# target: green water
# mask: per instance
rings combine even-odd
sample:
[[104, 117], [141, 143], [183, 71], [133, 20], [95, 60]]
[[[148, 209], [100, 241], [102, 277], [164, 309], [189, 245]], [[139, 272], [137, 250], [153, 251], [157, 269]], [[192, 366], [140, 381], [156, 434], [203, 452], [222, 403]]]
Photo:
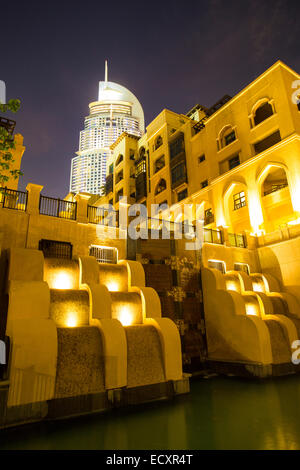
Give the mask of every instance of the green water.
[[191, 394], [166, 402], [153, 403], [128, 409], [119, 410], [104, 414], [78, 418], [66, 421], [28, 425], [24, 427], [0, 431], [0, 449], [46, 449], [50, 450], [69, 449], [104, 449], [108, 450], [159, 449], [300, 449], [300, 375], [262, 381], [241, 379], [233, 377], [216, 377], [208, 379], [200, 379], [191, 383]]

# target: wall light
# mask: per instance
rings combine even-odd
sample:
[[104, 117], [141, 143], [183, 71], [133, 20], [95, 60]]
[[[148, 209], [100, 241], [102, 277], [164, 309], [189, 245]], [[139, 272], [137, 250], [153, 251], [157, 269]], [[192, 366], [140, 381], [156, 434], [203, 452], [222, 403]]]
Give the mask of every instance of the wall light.
[[52, 285], [52, 288], [57, 289], [71, 289], [73, 286], [73, 281], [72, 276], [63, 271], [62, 271], [57, 273], [54, 277]]
[[106, 283], [106, 285], [107, 289], [111, 292], [118, 292], [120, 290], [120, 286], [118, 282], [114, 281], [110, 281]]
[[232, 290], [238, 292], [239, 292], [238, 286], [237, 286], [235, 281], [231, 280], [227, 280], [226, 283], [226, 289], [228, 290]]
[[119, 312], [119, 320], [122, 324], [123, 326], [127, 326], [131, 325], [133, 320], [132, 318], [132, 314], [129, 308], [130, 307], [122, 307]]
[[72, 313], [69, 313], [66, 319], [66, 326], [72, 328], [72, 327], [76, 327], [78, 323], [76, 314]]
[[249, 315], [259, 316], [257, 308], [255, 304], [250, 303], [246, 303], [245, 308], [246, 306], [246, 314]]

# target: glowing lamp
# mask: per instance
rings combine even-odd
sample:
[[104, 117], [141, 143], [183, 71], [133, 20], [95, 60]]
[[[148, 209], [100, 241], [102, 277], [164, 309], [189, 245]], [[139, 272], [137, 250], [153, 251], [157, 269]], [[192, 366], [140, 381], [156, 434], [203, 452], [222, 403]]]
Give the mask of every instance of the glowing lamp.
[[229, 290], [237, 291], [238, 293], [238, 289], [234, 281], [226, 281], [226, 289]]
[[247, 315], [251, 315], [258, 316], [258, 313], [256, 305], [255, 305], [251, 303], [246, 303], [246, 313]]
[[75, 314], [73, 313], [71, 313], [67, 316], [66, 321], [66, 326], [72, 328], [72, 327], [76, 327], [77, 325], [77, 318]]
[[53, 288], [56, 289], [71, 289], [73, 284], [71, 276], [69, 275], [65, 272], [60, 272], [54, 276], [53, 284]]
[[127, 307], [123, 307], [120, 309], [119, 316], [119, 320], [122, 324], [124, 326], [128, 326], [132, 324], [132, 314], [129, 308]]
[[110, 292], [115, 292], [119, 291], [120, 286], [119, 285], [118, 283], [114, 281], [111, 281], [107, 283], [106, 286]]
[[253, 289], [253, 291], [258, 292], [264, 292], [264, 288], [262, 284], [258, 282], [254, 282], [252, 283]]

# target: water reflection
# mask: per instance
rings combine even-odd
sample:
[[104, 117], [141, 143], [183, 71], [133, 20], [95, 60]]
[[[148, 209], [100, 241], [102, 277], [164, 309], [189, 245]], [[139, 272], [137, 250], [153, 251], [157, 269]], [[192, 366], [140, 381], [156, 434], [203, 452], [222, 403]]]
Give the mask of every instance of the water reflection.
[[10, 429], [0, 432], [0, 449], [157, 449], [300, 449], [300, 414], [298, 404], [300, 393], [300, 376], [291, 376], [268, 380], [250, 380], [219, 377], [197, 380], [191, 384], [192, 393], [169, 402], [159, 402], [133, 408], [61, 422], [43, 423], [14, 429]]

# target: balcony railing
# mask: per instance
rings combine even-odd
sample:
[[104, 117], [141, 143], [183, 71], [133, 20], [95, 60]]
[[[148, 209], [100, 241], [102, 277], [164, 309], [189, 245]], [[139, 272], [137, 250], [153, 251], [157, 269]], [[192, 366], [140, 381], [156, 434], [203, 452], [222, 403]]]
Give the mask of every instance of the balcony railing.
[[75, 202], [67, 201], [59, 199], [48, 197], [41, 195], [40, 194], [39, 213], [45, 215], [61, 218], [72, 220], [76, 220], [77, 210], [77, 203]]
[[87, 213], [88, 211], [88, 222], [90, 223], [108, 226], [114, 227], [118, 227], [118, 211], [108, 211], [110, 210], [103, 208], [105, 207], [88, 206]]
[[72, 253], [73, 247], [71, 243], [45, 239], [41, 239], [39, 242], [39, 250], [43, 251], [44, 257], [47, 258], [53, 258], [72, 259]]
[[4, 208], [12, 209], [22, 211], [26, 211], [28, 194], [27, 192], [18, 191], [10, 189], [4, 188], [0, 188], [0, 205]]
[[288, 183], [287, 182], [285, 183], [274, 185], [272, 185], [272, 187], [265, 191], [264, 192], [264, 196], [268, 195], [284, 188], [288, 187]]
[[218, 230], [204, 228], [204, 242], [209, 243], [219, 244], [223, 244], [223, 241], [222, 232]]
[[228, 233], [228, 240], [231, 246], [235, 247], [246, 248], [247, 244], [246, 245], [246, 240], [244, 236], [245, 235], [240, 234]]

